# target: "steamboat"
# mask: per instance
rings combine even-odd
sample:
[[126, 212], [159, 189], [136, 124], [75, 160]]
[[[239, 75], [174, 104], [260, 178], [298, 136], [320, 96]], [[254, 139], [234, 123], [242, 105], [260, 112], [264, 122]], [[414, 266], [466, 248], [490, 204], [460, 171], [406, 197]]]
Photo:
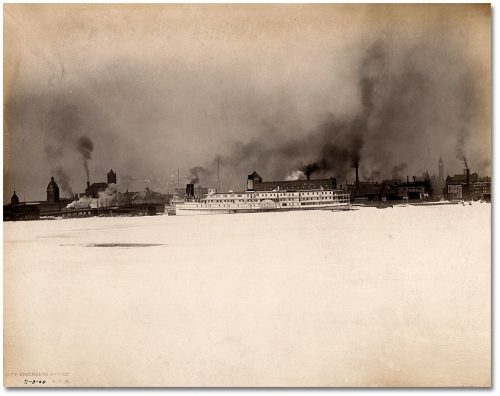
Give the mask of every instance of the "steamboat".
[[186, 199], [182, 202], [175, 202], [175, 215], [184, 215], [215, 214], [246, 213], [303, 210], [350, 210], [350, 194], [336, 189], [336, 182], [334, 178], [327, 179], [283, 181], [277, 182], [263, 182], [259, 175], [255, 172], [248, 176], [246, 192], [235, 192], [231, 191], [224, 193], [212, 192], [203, 197], [194, 197], [194, 185], [189, 183], [186, 187]]

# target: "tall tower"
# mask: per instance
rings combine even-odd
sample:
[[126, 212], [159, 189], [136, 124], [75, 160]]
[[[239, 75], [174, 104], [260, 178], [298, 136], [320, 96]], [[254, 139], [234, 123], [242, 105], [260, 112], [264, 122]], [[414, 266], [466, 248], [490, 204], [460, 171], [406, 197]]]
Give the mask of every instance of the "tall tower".
[[441, 188], [444, 187], [444, 167], [442, 158], [440, 156], [439, 163], [439, 184]]
[[59, 190], [58, 186], [54, 180], [54, 177], [51, 177], [51, 180], [48, 185], [47, 190], [47, 202], [50, 203], [54, 203], [59, 201]]
[[107, 174], [107, 183], [110, 184], [116, 184], [116, 173], [111, 169]]

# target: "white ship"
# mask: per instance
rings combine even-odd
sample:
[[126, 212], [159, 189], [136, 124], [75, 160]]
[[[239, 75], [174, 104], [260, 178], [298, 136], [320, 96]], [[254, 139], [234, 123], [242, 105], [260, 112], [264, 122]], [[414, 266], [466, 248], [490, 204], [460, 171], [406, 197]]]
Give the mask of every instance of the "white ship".
[[237, 213], [245, 213], [275, 211], [308, 210], [346, 210], [350, 209], [350, 195], [338, 190], [306, 190], [304, 191], [255, 191], [219, 193], [210, 194], [203, 198], [198, 200], [188, 201], [176, 204], [175, 209], [176, 215], [222, 214]]

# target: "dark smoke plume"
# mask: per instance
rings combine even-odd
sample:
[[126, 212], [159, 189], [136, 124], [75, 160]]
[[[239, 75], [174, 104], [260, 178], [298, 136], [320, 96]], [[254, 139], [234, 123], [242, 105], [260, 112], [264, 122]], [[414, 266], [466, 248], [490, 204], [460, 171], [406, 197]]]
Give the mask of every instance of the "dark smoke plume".
[[381, 172], [380, 172], [376, 170], [372, 172], [370, 176], [371, 181], [376, 180], [378, 180], [381, 176]]
[[72, 190], [70, 186], [70, 178], [63, 165], [65, 154], [68, 148], [72, 149], [78, 153], [87, 178], [85, 179], [89, 180], [89, 162], [92, 158], [92, 154], [94, 149], [94, 144], [90, 137], [85, 133], [87, 129], [85, 120], [88, 116], [84, 110], [82, 105], [67, 103], [67, 98], [62, 96], [58, 96], [49, 101], [50, 105], [43, 112], [44, 119], [41, 125], [47, 136], [47, 140], [44, 150], [48, 163], [52, 166], [57, 180], [63, 190], [68, 194], [72, 194]]
[[72, 195], [73, 197], [73, 192], [71, 188], [69, 183], [70, 179], [66, 172], [64, 170], [62, 166], [58, 166], [54, 169], [55, 179], [62, 191], [71, 197]]
[[200, 182], [200, 177], [202, 178], [210, 175], [212, 173], [205, 168], [200, 166], [197, 166], [190, 169], [190, 173], [191, 177], [190, 179], [190, 183], [195, 184], [199, 184]]
[[[189, 170], [190, 174], [190, 183], [195, 184], [203, 183], [207, 181], [206, 179], [210, 178], [217, 175], [217, 169], [221, 166], [223, 162], [230, 165], [234, 166], [238, 161], [233, 158], [223, 158], [220, 156], [216, 156], [209, 165], [204, 167], [200, 166], [195, 166]], [[243, 150], [245, 150], [243, 147], [242, 145]]]
[[391, 178], [394, 179], [401, 179], [402, 177], [402, 172], [406, 170], [407, 168], [407, 164], [405, 163], [400, 163], [392, 168], [391, 173]]
[[56, 147], [50, 144], [44, 148], [44, 151], [48, 159], [52, 161], [55, 160], [59, 159], [63, 157], [63, 148], [61, 147]]
[[469, 65], [470, 60], [462, 57], [444, 72], [435, 70], [445, 59], [455, 59], [456, 55], [453, 51], [425, 42], [407, 46], [398, 44], [396, 51], [394, 42], [379, 40], [365, 50], [357, 68], [358, 76], [354, 90], [359, 101], [359, 110], [343, 117], [333, 113], [328, 114], [323, 122], [309, 132], [293, 134], [303, 137], [293, 139], [277, 132], [279, 125], [271, 125], [263, 130], [260, 137], [245, 143], [237, 143], [230, 154], [222, 157], [227, 166], [246, 166], [248, 170], [254, 162], [262, 172], [279, 169], [283, 177], [296, 168], [309, 177], [314, 174], [352, 180], [356, 166], [363, 175], [363, 167], [376, 167], [381, 174], [397, 176], [407, 167], [401, 164], [391, 169], [387, 164], [398, 163], [403, 159], [415, 166], [422, 166], [418, 161], [435, 130], [442, 131], [448, 136], [453, 136], [458, 118], [465, 126], [473, 122], [477, 113], [470, 110], [470, 101], [479, 101], [477, 89]]
[[302, 168], [301, 171], [308, 177], [306, 178], [310, 178], [311, 174], [312, 174], [315, 172], [316, 172], [321, 169], [321, 167], [318, 163], [314, 162], [315, 163], [311, 163]]
[[466, 132], [464, 128], [461, 128], [458, 136], [456, 148], [457, 152], [456, 158], [462, 161], [465, 167], [465, 169], [469, 169], [467, 159], [465, 152], [465, 142]]
[[339, 172], [346, 173], [349, 166], [353, 168], [359, 167], [361, 157], [361, 153], [367, 132], [369, 119], [374, 109], [374, 93], [376, 86], [378, 73], [382, 72], [384, 64], [384, 53], [382, 45], [379, 41], [367, 51], [361, 65], [359, 70], [360, 76], [358, 83], [358, 87], [362, 108], [360, 114], [349, 120], [341, 120], [335, 119], [326, 123], [321, 128], [317, 136], [325, 143], [319, 159], [308, 165], [303, 169], [310, 169], [311, 171], [308, 176], [317, 171]]
[[92, 154], [94, 147], [92, 140], [87, 136], [82, 136], [77, 139], [76, 143], [76, 147], [77, 151], [81, 156], [83, 166], [86, 174], [87, 180], [90, 180], [89, 174], [88, 161], [92, 159]]
[[457, 158], [461, 160], [463, 162], [465, 169], [469, 169], [466, 155], [465, 154], [462, 150], [460, 150], [457, 155]]

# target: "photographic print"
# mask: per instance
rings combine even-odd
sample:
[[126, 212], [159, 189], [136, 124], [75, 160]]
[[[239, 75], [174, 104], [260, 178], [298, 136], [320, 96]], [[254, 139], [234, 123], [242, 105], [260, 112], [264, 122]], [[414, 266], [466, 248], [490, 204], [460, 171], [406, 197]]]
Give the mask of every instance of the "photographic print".
[[491, 387], [491, 5], [482, 4], [4, 4], [4, 164], [3, 205], [4, 253], [4, 387]]

